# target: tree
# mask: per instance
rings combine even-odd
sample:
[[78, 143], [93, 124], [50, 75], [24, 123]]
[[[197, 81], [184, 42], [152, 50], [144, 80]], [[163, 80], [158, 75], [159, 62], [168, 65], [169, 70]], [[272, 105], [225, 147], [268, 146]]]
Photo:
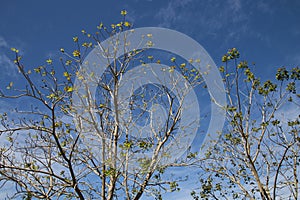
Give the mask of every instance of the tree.
[[[151, 34], [143, 35], [138, 39], [141, 46], [135, 46], [129, 43], [131, 23], [126, 20], [126, 11], [122, 11], [123, 21], [106, 28], [101, 22], [95, 35], [82, 31], [85, 41], [80, 44], [80, 37], [74, 37], [75, 50], [68, 54], [63, 48], [59, 50], [63, 55], [60, 59], [62, 67], [57, 68], [54, 60], [48, 59], [45, 64], [32, 69], [23, 66], [21, 55], [17, 49], [12, 48], [15, 54], [15, 63], [26, 84], [9, 83], [5, 90], [1, 89], [0, 97], [11, 102], [22, 101], [21, 105], [17, 105], [13, 113], [10, 109], [1, 114], [1, 122], [0, 133], [5, 142], [1, 143], [0, 156], [0, 188], [11, 183], [14, 187], [14, 193], [8, 198], [41, 199], [115, 199], [122, 198], [138, 200], [145, 192], [160, 200], [162, 191], [178, 191], [178, 182], [185, 179], [176, 177], [166, 177], [163, 172], [169, 167], [190, 165], [195, 156], [186, 151], [187, 145], [178, 143], [183, 139], [187, 144], [192, 131], [198, 127], [198, 109], [196, 103], [188, 100], [195, 97], [193, 89], [202, 84], [203, 80], [199, 72], [186, 63], [178, 64], [171, 57], [170, 66], [160, 64], [160, 60], [155, 58], [148, 50], [151, 46]], [[189, 118], [187, 125], [182, 118], [188, 114], [197, 117]], [[151, 83], [143, 83], [144, 75], [151, 79]], [[137, 63], [141, 66], [135, 71], [131, 68]], [[187, 158], [182, 159], [182, 148]], [[142, 60], [152, 61], [150, 66]], [[177, 153], [178, 157], [172, 158]]]
[[252, 72], [252, 67], [245, 61], [239, 62], [240, 53], [236, 48], [232, 48], [221, 58], [225, 65], [220, 67], [226, 89], [228, 104], [224, 109], [226, 109], [227, 117], [226, 124], [220, 136], [218, 143], [212, 147], [206, 154], [207, 159], [200, 164], [205, 173], [201, 173], [200, 184], [201, 182], [200, 193], [192, 192], [193, 199], [264, 199], [269, 200], [274, 199], [299, 199], [300, 155], [300, 135], [299, 94], [296, 87], [299, 86], [300, 75], [300, 71], [299, 67], [290, 68], [284, 67], [278, 68], [274, 81], [269, 80], [263, 81]]

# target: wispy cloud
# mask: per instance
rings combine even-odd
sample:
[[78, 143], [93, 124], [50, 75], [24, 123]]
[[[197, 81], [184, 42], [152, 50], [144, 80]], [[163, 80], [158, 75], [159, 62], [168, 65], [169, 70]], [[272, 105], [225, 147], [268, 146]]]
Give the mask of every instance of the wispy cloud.
[[1, 55], [0, 53], [0, 72], [1, 70], [0, 76], [0, 80], [4, 80], [10, 77], [13, 78], [17, 77], [18, 73], [15, 66], [13, 62], [7, 55], [3, 54]]
[[170, 1], [167, 6], [168, 7], [162, 8], [158, 11], [158, 12], [156, 16], [162, 20], [160, 26], [166, 27], [170, 27], [172, 23], [176, 22], [176, 20], [180, 20], [184, 15], [185, 13], [178, 12], [178, 10], [188, 4], [194, 0], [176, 0], [174, 1]]
[[0, 36], [0, 48], [3, 47], [8, 47], [8, 45], [4, 38]]
[[0, 194], [1, 198], [5, 200], [12, 199], [8, 197], [15, 192], [15, 188], [13, 184], [9, 182], [7, 183], [2, 187], [1, 186]]
[[231, 9], [235, 11], [239, 11], [241, 8], [241, 1], [239, 0], [228, 0], [228, 5], [230, 5]]
[[[299, 115], [299, 110], [294, 108], [296, 105], [292, 103], [287, 103], [282, 106], [275, 115], [275, 118], [279, 119], [282, 123], [287, 124], [287, 122], [291, 120], [295, 120]], [[293, 100], [297, 102], [295, 103], [300, 103], [299, 100]]]
[[264, 1], [266, 2], [262, 1], [258, 1], [260, 2], [257, 2], [257, 6], [258, 10], [259, 10], [264, 13], [269, 14], [273, 14], [274, 12], [274, 10], [270, 4], [269, 3], [271, 2]]
[[182, 1], [178, 0], [168, 2], [168, 4], [158, 10], [155, 18], [160, 21], [159, 26], [175, 29], [196, 37], [198, 37], [194, 39], [201, 40], [208, 37], [211, 38], [222, 39], [222, 43], [231, 43], [237, 41], [243, 40], [247, 37], [255, 38], [260, 41], [264, 41], [268, 43], [268, 39], [267, 36], [260, 32], [261, 31], [252, 27], [258, 22], [253, 21], [253, 17], [259, 13], [272, 14], [274, 11], [272, 6], [266, 2], [262, 2], [258, 5], [254, 4], [249, 1], [233, 0], [218, 1], [216, 0], [199, 1], [195, 0], [186, 0]]
[[286, 56], [285, 58], [285, 62], [286, 64], [292, 66], [290, 67], [300, 66], [300, 53], [292, 55], [290, 55]]
[[202, 36], [209, 35], [214, 35], [219, 34], [222, 29], [225, 35], [230, 35], [225, 32], [231, 32], [244, 30], [240, 28], [246, 24], [247, 24], [248, 19], [246, 15], [243, 11], [243, 3], [239, 0], [228, 0], [225, 2], [210, 0], [203, 2], [198, 1], [194, 0], [185, 0], [183, 1], [177, 0], [169, 2], [166, 7], [160, 9], [157, 14], [157, 18], [161, 21], [160, 26], [167, 27], [171, 27], [177, 29], [183, 29], [186, 31], [196, 31], [201, 32]]
[[1, 36], [0, 37], [0, 81], [3, 80], [4, 80], [9, 77], [13, 78], [17, 77], [18, 72], [17, 71], [15, 66], [13, 62], [5, 53], [7, 50], [9, 46], [7, 41]]

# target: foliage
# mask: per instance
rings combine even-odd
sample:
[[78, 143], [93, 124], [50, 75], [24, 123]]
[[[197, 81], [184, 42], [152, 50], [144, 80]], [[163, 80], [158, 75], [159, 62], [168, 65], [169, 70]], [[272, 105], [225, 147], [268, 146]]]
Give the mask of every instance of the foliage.
[[[164, 176], [165, 170], [175, 163], [165, 163], [160, 161], [168, 158], [167, 146], [178, 132], [178, 123], [180, 123], [183, 100], [188, 91], [181, 91], [181, 98], [174, 98], [174, 91], [158, 85], [142, 85], [140, 89], [133, 91], [124, 91], [133, 94], [128, 100], [120, 99], [121, 87], [121, 81], [135, 63], [142, 64], [146, 69], [143, 59], [148, 59], [155, 63], [160, 64], [160, 60], [151, 55], [146, 54], [147, 49], [137, 49], [131, 52], [126, 51], [126, 38], [118, 38], [118, 33], [131, 29], [131, 23], [125, 19], [127, 13], [124, 9], [121, 13], [123, 20], [107, 28], [102, 22], [97, 27], [97, 32], [93, 35], [82, 29], [83, 38], [76, 36], [72, 38], [76, 49], [69, 51], [63, 48], [59, 49], [62, 55], [60, 61], [61, 67], [57, 67], [58, 62], [48, 57], [45, 63], [34, 68], [26, 68], [22, 62], [22, 54], [15, 48], [11, 48], [15, 55], [15, 63], [26, 84], [21, 85], [10, 82], [6, 88], [0, 90], [0, 97], [9, 102], [17, 102], [14, 112], [8, 110], [0, 115], [1, 125], [0, 129], [1, 139], [7, 138], [5, 142], [1, 143], [0, 156], [0, 183], [2, 188], [5, 184], [13, 184], [15, 189], [14, 194], [8, 198], [41, 199], [103, 199], [108, 200], [122, 198], [138, 200], [145, 193], [154, 197], [160, 199], [163, 192], [179, 191], [180, 178]], [[107, 59], [104, 72], [100, 78], [92, 71], [85, 70], [84, 58], [95, 48], [99, 48], [99, 54]], [[198, 71], [190, 69], [185, 63], [179, 64], [172, 58], [170, 67], [160, 69], [172, 74], [175, 68], [188, 80], [190, 85], [195, 87], [203, 82]], [[165, 121], [158, 121], [154, 124], [150, 124], [151, 130], [137, 130], [133, 128], [138, 123], [148, 123], [152, 119], [151, 109], [158, 104], [165, 106], [168, 110]], [[130, 110], [131, 117], [122, 118], [125, 109], [120, 102], [129, 100]], [[176, 160], [176, 166], [188, 165], [188, 163], [196, 157], [190, 156], [182, 162]], [[111, 37], [109, 49], [103, 48], [101, 42]], [[96, 86], [96, 96], [92, 96], [91, 84]], [[121, 57], [117, 57], [115, 53], [121, 49], [125, 51]], [[75, 105], [74, 96], [76, 96], [81, 105]], [[82, 92], [76, 83], [84, 88]], [[146, 37], [151, 38], [150, 34]]]
[[[16, 47], [11, 49], [15, 56], [14, 61], [25, 83], [21, 85], [10, 81], [0, 91], [0, 97], [17, 105], [14, 111], [7, 110], [0, 113], [0, 145], [0, 188], [10, 184], [14, 186], [14, 194], [8, 198], [39, 199], [131, 199], [136, 200], [145, 195], [150, 195], [156, 199], [162, 199], [163, 193], [180, 191], [179, 182], [187, 179], [174, 176], [167, 176], [165, 172], [171, 167], [197, 165], [201, 169], [198, 190], [191, 192], [192, 199], [275, 199], [276, 197], [294, 199], [299, 199], [300, 142], [299, 127], [300, 123], [298, 90], [300, 75], [299, 67], [290, 68], [284, 67], [278, 68], [275, 79], [263, 81], [256, 75], [246, 61], [239, 61], [241, 53], [235, 48], [230, 49], [222, 58], [224, 65], [220, 67], [226, 89], [228, 104], [223, 108], [227, 114], [226, 125], [220, 134], [219, 141], [206, 152], [204, 160], [199, 160], [195, 152], [186, 152], [185, 158], [171, 162], [164, 162], [171, 157], [168, 147], [177, 138], [186, 136], [188, 127], [179, 127], [184, 101], [190, 90], [186, 89], [176, 91], [178, 82], [183, 81], [195, 88], [199, 86], [205, 87], [201, 74], [190, 64], [201, 60], [190, 60], [186, 63], [181, 59], [169, 55], [157, 57], [149, 50], [152, 45], [150, 33], [143, 36], [140, 40], [146, 40], [149, 48], [144, 48], [127, 51], [126, 35], [121, 39], [118, 34], [132, 29], [132, 23], [126, 20], [127, 11], [121, 11], [122, 21], [108, 26], [100, 22], [94, 35], [82, 29], [83, 37], [73, 36], [73, 40], [75, 48], [71, 50], [60, 48], [61, 57], [58, 62], [51, 58], [46, 59], [44, 64], [31, 68], [26, 68], [22, 62], [22, 55]], [[164, 74], [180, 74], [184, 79], [174, 79], [173, 90], [158, 84], [144, 84], [138, 88], [124, 91], [123, 82], [127, 73], [131, 73], [130, 80], [135, 81], [140, 78], [131, 72], [136, 65], [141, 65], [143, 70], [148, 69], [147, 62], [156, 63]], [[104, 66], [97, 66], [106, 70], [99, 76], [93, 71], [85, 70], [84, 66], [93, 65], [95, 63], [85, 63], [85, 59], [95, 47], [99, 50], [98, 55], [106, 61]], [[161, 112], [166, 116], [152, 117], [162, 107], [166, 108], [167, 112]], [[110, 37], [109, 48], [104, 48], [101, 43]], [[168, 66], [160, 64], [164, 57], [170, 57]], [[124, 93], [131, 93], [130, 97], [122, 98]], [[123, 51], [122, 56], [116, 56], [119, 50]], [[94, 97], [92, 87], [96, 88]], [[199, 122], [195, 119], [191, 124]]]
[[221, 58], [225, 65], [220, 67], [220, 71], [223, 75], [223, 79], [226, 89], [228, 104], [225, 108], [227, 113], [227, 123], [223, 131], [220, 136], [219, 142], [213, 147], [209, 151], [206, 155], [206, 160], [200, 164], [205, 173], [201, 174], [200, 184], [201, 184], [200, 192], [192, 192], [193, 199], [265, 199], [269, 200], [274, 199], [299, 199], [300, 142], [299, 127], [300, 123], [299, 106], [299, 93], [297, 93], [297, 86], [299, 86], [300, 75], [300, 71], [299, 67], [290, 68], [284, 67], [278, 68], [274, 81], [269, 80], [263, 81], [253, 73], [252, 66], [248, 65], [247, 61], [239, 61], [240, 53], [236, 48], [232, 48]]

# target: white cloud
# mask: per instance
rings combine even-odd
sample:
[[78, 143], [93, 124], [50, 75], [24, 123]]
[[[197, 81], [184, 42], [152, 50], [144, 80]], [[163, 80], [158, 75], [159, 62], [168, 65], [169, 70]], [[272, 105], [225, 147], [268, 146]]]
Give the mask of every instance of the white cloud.
[[238, 38], [241, 33], [248, 32], [249, 17], [247, 16], [248, 12], [243, 11], [247, 5], [243, 2], [239, 0], [228, 0], [224, 2], [213, 0], [202, 1], [192, 0], [188, 0], [182, 1], [177, 0], [169, 2], [165, 7], [160, 9], [156, 15], [156, 18], [161, 21], [160, 26], [167, 27], [171, 27], [180, 31], [188, 32], [190, 34], [194, 34], [198, 37], [214, 36], [214, 37], [223, 32], [224, 38], [230, 37], [232, 39], [231, 37]]
[[13, 63], [12, 59], [9, 58], [4, 52], [9, 46], [7, 41], [1, 36], [0, 37], [0, 80], [4, 80], [9, 77], [11, 78], [15, 78], [16, 77], [18, 73], [14, 63]]
[[228, 0], [228, 5], [230, 5], [231, 9], [235, 11], [239, 11], [241, 8], [241, 1], [239, 0]]
[[272, 9], [271, 5], [269, 5], [267, 1], [263, 2], [265, 1], [259, 1], [258, 3], [257, 1], [257, 6], [258, 10], [259, 10], [264, 13], [269, 14], [273, 14], [274, 12], [273, 7]]
[[180, 191], [176, 192], [169, 193], [168, 195], [164, 195], [165, 199], [180, 200], [191, 200], [194, 198], [191, 195], [192, 189], [181, 189]]
[[233, 0], [218, 1], [216, 0], [199, 1], [195, 0], [188, 0], [182, 1], [178, 0], [174, 0], [159, 9], [156, 14], [156, 19], [160, 21], [159, 26], [170, 28], [186, 33], [192, 36], [197, 40], [202, 40], [208, 37], [213, 39], [214, 38], [218, 39], [223, 38], [221, 46], [226, 44], [226, 47], [234, 42], [244, 40], [244, 37], [256, 38], [257, 40], [265, 42], [269, 45], [269, 36], [264, 34], [259, 30], [254, 28], [256, 23], [253, 19], [256, 17], [257, 12], [271, 14], [274, 12], [274, 7], [266, 2], [261, 2], [259, 5], [253, 4], [249, 1]]
[[158, 11], [158, 12], [156, 16], [162, 19], [160, 26], [166, 27], [170, 27], [171, 24], [178, 19], [182, 18], [182, 15], [184, 15], [184, 13], [178, 13], [177, 10], [182, 7], [183, 7], [187, 4], [193, 1], [194, 0], [176, 0], [174, 1], [170, 1], [167, 6], [168, 7], [162, 8]]
[[300, 66], [300, 53], [298, 54], [290, 55], [286, 56], [285, 61], [286, 65], [291, 65], [292, 67], [299, 66]]
[[[287, 124], [287, 122], [291, 120], [295, 120], [299, 115], [299, 110], [297, 109], [297, 105], [293, 104], [295, 103], [291, 103], [288, 102], [278, 109], [278, 110], [275, 114], [275, 118], [280, 119], [281, 122], [285, 124]], [[293, 100], [297, 102], [296, 103], [300, 103], [300, 102], [295, 99]]]
[[3, 37], [0, 36], [0, 48], [3, 47], [8, 47], [8, 45], [6, 41]]
[[5, 80], [7, 78], [16, 78], [18, 74], [18, 72], [14, 63], [13, 62], [7, 55], [3, 54], [1, 55], [0, 53], [0, 69], [1, 73], [0, 74], [0, 80]]
[[7, 182], [3, 187], [1, 187], [0, 193], [0, 197], [5, 200], [7, 199], [11, 199], [7, 197], [11, 196], [15, 191], [15, 188], [13, 184], [11, 182]]

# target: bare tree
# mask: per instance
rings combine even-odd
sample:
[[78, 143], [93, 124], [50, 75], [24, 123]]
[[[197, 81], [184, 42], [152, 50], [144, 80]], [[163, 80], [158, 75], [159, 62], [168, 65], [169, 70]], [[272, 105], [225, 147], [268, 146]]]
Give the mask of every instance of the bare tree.
[[[197, 115], [198, 102], [188, 101], [190, 96], [195, 97], [192, 89], [203, 83], [198, 70], [193, 70], [187, 63], [177, 64], [175, 58], [171, 59], [172, 66], [163, 65], [146, 51], [151, 47], [151, 34], [140, 36], [139, 42], [146, 45], [131, 47], [128, 41], [131, 24], [125, 20], [126, 11], [122, 11], [124, 21], [112, 25], [112, 29], [106, 27], [101, 23], [96, 34], [90, 34], [83, 30], [85, 42], [80, 43], [80, 38], [73, 37], [76, 48], [70, 55], [62, 48], [63, 57], [60, 59], [62, 67], [56, 68], [57, 63], [51, 59], [46, 60], [46, 64], [32, 69], [27, 69], [21, 61], [21, 56], [17, 49], [12, 49], [15, 53], [15, 63], [25, 82], [22, 87], [10, 82], [5, 91], [1, 90], [0, 97], [9, 102], [20, 101], [14, 111], [8, 110], [1, 114], [0, 134], [2, 139], [0, 153], [0, 188], [8, 184], [13, 185], [13, 192], [9, 198], [40, 199], [121, 199], [139, 199], [145, 193], [159, 199], [163, 191], [177, 191], [179, 178], [162, 176], [167, 167], [189, 165], [194, 156], [182, 159], [182, 152], [186, 152], [190, 132], [198, 128], [198, 117], [187, 117]], [[143, 60], [152, 61], [150, 65]], [[140, 66], [133, 70], [136, 63]], [[145, 79], [152, 80], [145, 83]], [[182, 139], [186, 143], [180, 143]]]
[[275, 82], [268, 80], [263, 82], [253, 73], [251, 68], [246, 61], [238, 61], [240, 55], [237, 49], [233, 48], [221, 58], [225, 65], [219, 68], [223, 75], [226, 89], [228, 104], [225, 108], [227, 113], [227, 120], [226, 125], [220, 136], [219, 142], [206, 153], [207, 160], [202, 163], [201, 166], [205, 173], [202, 173], [200, 180], [201, 184], [200, 193], [193, 191], [192, 196], [196, 199], [265, 199], [269, 200], [274, 199], [299, 199], [299, 190], [300, 137], [299, 133], [300, 115], [299, 96], [296, 86], [299, 86], [300, 72], [299, 67], [287, 69], [286, 67], [278, 68]]

